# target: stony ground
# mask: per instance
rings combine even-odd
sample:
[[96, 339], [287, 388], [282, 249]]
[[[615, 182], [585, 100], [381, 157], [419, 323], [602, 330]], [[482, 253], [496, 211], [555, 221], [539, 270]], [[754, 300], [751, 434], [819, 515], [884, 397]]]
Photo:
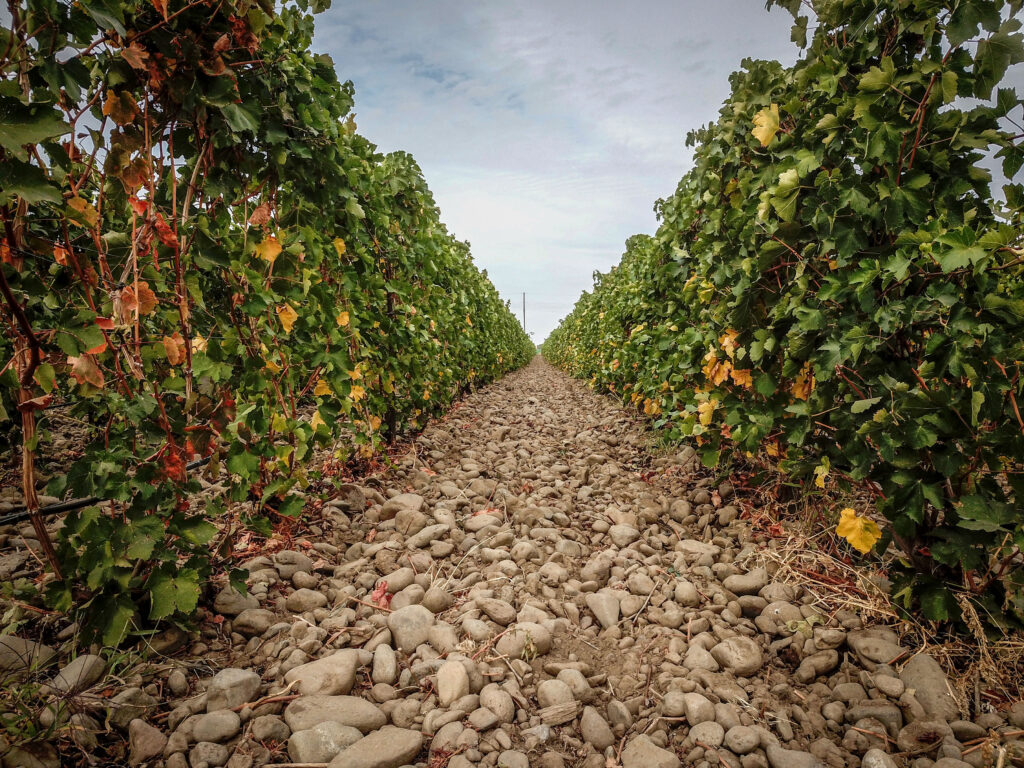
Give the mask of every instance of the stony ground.
[[[539, 361], [466, 399], [447, 419], [427, 430], [399, 466], [376, 478], [343, 488], [308, 541], [249, 562], [249, 595], [222, 587], [211, 606], [214, 622], [196, 639], [172, 632], [155, 639], [159, 674], [123, 678], [100, 656], [83, 655], [63, 668], [41, 693], [72, 698], [105, 689], [108, 695], [75, 714], [82, 757], [121, 733], [130, 745], [124, 763], [175, 768], [283, 764], [337, 768], [585, 766], [589, 768], [825, 768], [1008, 766], [1024, 758], [1024, 705], [968, 716], [935, 658], [902, 645], [892, 628], [864, 626], [854, 609], [823, 612], [813, 595], [775, 579], [765, 548], [731, 502], [733, 489], [702, 471], [689, 448], [673, 456], [652, 456], [647, 435], [631, 413]], [[4, 768], [55, 764], [51, 753], [8, 752]], [[0, 662], [30, 651], [15, 638], [0, 638]]]

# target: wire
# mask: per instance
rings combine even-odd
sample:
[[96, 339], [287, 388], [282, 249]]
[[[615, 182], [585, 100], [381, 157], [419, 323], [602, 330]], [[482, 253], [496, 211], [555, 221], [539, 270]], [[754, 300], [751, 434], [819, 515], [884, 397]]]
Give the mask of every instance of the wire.
[[[37, 511], [43, 518], [58, 514], [78, 510], [105, 500], [95, 496], [91, 496], [59, 502], [41, 508]], [[31, 514], [27, 508], [22, 509], [0, 516], [0, 527], [24, 521], [30, 518]], [[212, 456], [195, 461], [186, 465], [186, 471], [191, 471], [207, 464], [211, 461]]]

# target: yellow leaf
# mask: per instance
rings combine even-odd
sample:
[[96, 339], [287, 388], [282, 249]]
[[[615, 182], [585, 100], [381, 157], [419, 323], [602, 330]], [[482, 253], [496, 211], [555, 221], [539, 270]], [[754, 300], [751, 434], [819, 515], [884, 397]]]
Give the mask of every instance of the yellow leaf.
[[730, 359], [734, 358], [734, 354], [737, 346], [736, 341], [738, 336], [738, 332], [734, 330], [727, 330], [718, 340], [726, 354]]
[[715, 410], [718, 404], [718, 399], [710, 399], [710, 400], [700, 403], [697, 408], [699, 416], [699, 421], [702, 426], [706, 426], [710, 425]]
[[282, 246], [275, 236], [269, 236], [256, 246], [255, 251], [258, 257], [268, 262], [273, 263], [282, 251]]
[[290, 333], [298, 316], [295, 310], [288, 304], [282, 304], [277, 309], [277, 313], [280, 319], [286, 333]]
[[473, 324], [469, 315], [467, 314], [465, 320], [466, 318], [466, 321], [467, 325], [472, 326]]
[[322, 378], [318, 380], [315, 388], [313, 394], [317, 396], [333, 395], [333, 390], [326, 380]]
[[346, 252], [346, 243], [342, 238], [338, 237], [333, 240], [334, 246], [339, 257], [344, 255]]
[[840, 513], [840, 521], [837, 526], [836, 533], [846, 539], [848, 543], [864, 555], [870, 551], [881, 537], [881, 531], [877, 524], [868, 518], [858, 516], [855, 510], [851, 508], [844, 508]]
[[327, 424], [322, 418], [319, 412], [320, 411], [316, 411], [313, 416], [311, 420], [311, 425], [314, 431], [317, 431], [318, 427]]
[[350, 398], [355, 402], [362, 400], [365, 396], [365, 390], [362, 386], [358, 385], [354, 385], [351, 389], [350, 394]]
[[336, 320], [338, 327], [345, 327], [349, 325], [350, 321], [350, 316], [348, 311], [341, 311], [337, 316]]
[[162, 342], [167, 359], [171, 365], [178, 365], [184, 362], [186, 358], [185, 351], [185, 341], [177, 330], [171, 337], [167, 335], [163, 336]]
[[826, 479], [829, 473], [829, 466], [823, 463], [814, 469], [814, 476], [815, 478], [814, 483], [816, 487], [824, 489], [826, 485]]
[[363, 376], [361, 369], [361, 363], [358, 363], [349, 375], [352, 380], [360, 380]]
[[275, 374], [280, 373], [282, 369], [280, 365], [273, 361], [268, 360], [265, 364], [265, 368]]
[[770, 107], [762, 109], [753, 117], [754, 127], [751, 133], [759, 140], [763, 147], [767, 147], [771, 142], [779, 130], [780, 122], [779, 109], [777, 104], [771, 104]]
[[731, 373], [733, 381], [738, 385], [749, 389], [753, 387], [752, 372], [750, 369], [734, 369]]
[[791, 390], [794, 398], [806, 401], [815, 388], [815, 379], [812, 371], [810, 362], [806, 362], [793, 383]]

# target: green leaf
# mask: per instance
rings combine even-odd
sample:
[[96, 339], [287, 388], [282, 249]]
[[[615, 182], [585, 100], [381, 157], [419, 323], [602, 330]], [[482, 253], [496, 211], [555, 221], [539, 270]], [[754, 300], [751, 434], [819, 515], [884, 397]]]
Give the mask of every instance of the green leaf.
[[0, 145], [20, 161], [27, 162], [30, 157], [24, 145], [36, 144], [62, 135], [70, 131], [70, 126], [63, 120], [63, 115], [50, 105], [38, 104], [26, 105], [15, 99], [0, 96]]
[[856, 401], [851, 404], [851, 413], [856, 414], [862, 413], [881, 401], [881, 397], [861, 399]]
[[220, 107], [221, 111], [232, 130], [236, 132], [248, 131], [256, 134], [259, 129], [259, 122], [256, 116], [247, 108], [239, 104], [233, 103], [229, 103]]
[[12, 197], [19, 197], [31, 204], [36, 204], [44, 202], [59, 203], [63, 200], [59, 189], [50, 182], [41, 168], [15, 159], [9, 159], [0, 166], [0, 202]]

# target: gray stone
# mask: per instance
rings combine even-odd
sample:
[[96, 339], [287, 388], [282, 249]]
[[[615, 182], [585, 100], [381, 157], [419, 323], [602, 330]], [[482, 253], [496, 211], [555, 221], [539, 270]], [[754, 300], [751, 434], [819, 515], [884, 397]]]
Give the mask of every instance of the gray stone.
[[526, 754], [520, 751], [514, 750], [505, 750], [500, 753], [496, 764], [497, 768], [529, 768], [529, 760]]
[[765, 568], [760, 567], [743, 574], [736, 574], [726, 577], [723, 581], [723, 587], [727, 590], [737, 595], [753, 595], [758, 593], [768, 582], [768, 575]]
[[268, 630], [276, 620], [276, 616], [271, 610], [256, 608], [244, 610], [232, 620], [232, 630], [247, 637], [260, 636]]
[[258, 741], [271, 741], [282, 742], [288, 739], [291, 731], [287, 724], [276, 715], [263, 715], [253, 719], [250, 726], [252, 737]]
[[895, 761], [886, 753], [882, 749], [874, 748], [868, 750], [864, 755], [861, 762], [861, 768], [897, 768]]
[[926, 653], [919, 653], [907, 662], [899, 677], [908, 689], [912, 689], [915, 697], [922, 706], [930, 719], [952, 722], [960, 719], [961, 715], [955, 699], [950, 692], [950, 685], [947, 676], [936, 660]]
[[584, 740], [600, 752], [615, 743], [615, 737], [608, 723], [594, 707], [589, 706], [584, 708], [580, 721], [580, 731]]
[[351, 649], [344, 649], [322, 658], [296, 667], [287, 672], [284, 677], [285, 684], [294, 684], [294, 691], [303, 695], [321, 694], [325, 695], [346, 694], [350, 692], [355, 682], [357, 669], [362, 663], [362, 655], [370, 656], [368, 652]]
[[640, 735], [631, 739], [622, 752], [621, 759], [623, 768], [680, 768], [680, 762], [676, 755], [658, 746], [645, 735]]
[[688, 723], [692, 727], [704, 722], [715, 721], [715, 708], [711, 701], [699, 693], [692, 692], [684, 694], [683, 701], [683, 706]]
[[742, 725], [735, 725], [725, 732], [723, 741], [724, 745], [733, 753], [739, 755], [744, 755], [752, 752], [760, 746], [760, 734], [753, 728]]
[[309, 729], [293, 733], [288, 740], [288, 755], [296, 763], [328, 763], [342, 750], [360, 740], [364, 736], [358, 729], [333, 722], [325, 721]]
[[502, 626], [507, 626], [514, 622], [516, 618], [516, 612], [514, 607], [505, 601], [491, 598], [476, 601], [478, 605], [483, 612], [496, 623]]
[[90, 654], [83, 654], [72, 661], [60, 670], [50, 682], [50, 686], [59, 692], [73, 692], [85, 689], [97, 682], [102, 677], [106, 667], [106, 663], [101, 656]]
[[335, 696], [311, 695], [304, 696], [289, 703], [284, 713], [284, 719], [293, 732], [311, 729], [321, 722], [331, 722], [356, 728], [365, 734], [386, 724], [387, 719], [383, 712], [367, 700], [353, 696]]
[[609, 528], [608, 534], [614, 544], [621, 549], [626, 547], [639, 539], [641, 533], [635, 528], [628, 525], [614, 525]]
[[193, 767], [199, 766], [203, 764], [216, 767], [222, 766], [226, 764], [230, 756], [229, 748], [220, 744], [209, 742], [199, 742], [192, 749], [189, 754], [189, 761]]
[[619, 618], [620, 604], [617, 596], [605, 591], [585, 595], [585, 601], [588, 607], [594, 614], [602, 626], [607, 629], [616, 625]]
[[239, 715], [229, 709], [222, 709], [198, 717], [195, 721], [193, 728], [193, 736], [196, 741], [203, 742], [223, 743], [237, 735], [241, 728], [241, 721]]
[[330, 768], [397, 768], [411, 762], [421, 749], [423, 737], [419, 732], [390, 726], [386, 726], [375, 731], [339, 753], [329, 764]]
[[155, 757], [161, 755], [167, 743], [167, 737], [158, 729], [139, 719], [134, 719], [129, 723], [128, 730], [129, 754], [128, 761], [130, 766], [138, 766]]
[[759, 671], [764, 662], [762, 648], [752, 639], [745, 636], [734, 636], [721, 642], [711, 649], [711, 655], [721, 666], [738, 676], [747, 677]]
[[443, 663], [436, 675], [438, 700], [441, 707], [449, 707], [456, 701], [469, 693], [470, 685], [468, 673], [464, 664], [456, 660], [450, 660]]
[[235, 668], [226, 668], [213, 677], [207, 688], [207, 712], [212, 712], [223, 709], [230, 709], [255, 700], [260, 689], [261, 683], [259, 675], [252, 671]]
[[276, 567], [282, 579], [290, 580], [297, 571], [312, 572], [313, 566], [313, 562], [309, 557], [302, 553], [289, 550], [283, 550], [273, 554], [273, 559]]
[[382, 505], [380, 519], [383, 520], [390, 520], [395, 518], [399, 513], [404, 511], [408, 514], [420, 512], [424, 504], [424, 498], [418, 494], [404, 493], [396, 496], [388, 500]]
[[396, 648], [406, 653], [411, 653], [421, 644], [427, 642], [429, 630], [435, 621], [434, 614], [428, 609], [420, 605], [410, 605], [395, 611], [388, 616], [387, 624], [392, 634]]
[[768, 744], [765, 750], [771, 768], [825, 768], [825, 764], [813, 754], [796, 750], [790, 750], [783, 748], [777, 744]]
[[715, 748], [721, 745], [724, 739], [725, 733], [723, 726], [713, 721], [704, 722], [692, 727], [689, 732], [689, 736], [695, 744], [703, 745], [707, 747]]
[[137, 687], [130, 687], [121, 691], [111, 698], [107, 706], [107, 723], [121, 729], [127, 728], [132, 720], [143, 718], [159, 704], [154, 697]]
[[251, 594], [244, 595], [229, 585], [219, 591], [214, 600], [214, 610], [218, 613], [230, 616], [235, 616], [246, 610], [259, 608], [259, 600]]
[[320, 592], [305, 588], [294, 590], [286, 599], [285, 605], [288, 610], [294, 613], [302, 613], [326, 606], [328, 601], [326, 595]]
[[13, 635], [2, 635], [0, 639], [0, 671], [11, 672], [21, 672], [42, 667], [52, 660], [56, 652], [50, 647], [44, 644]]
[[542, 708], [575, 701], [573, 693], [571, 689], [565, 682], [555, 679], [543, 680], [537, 687], [537, 692], [536, 694], [539, 705]]

